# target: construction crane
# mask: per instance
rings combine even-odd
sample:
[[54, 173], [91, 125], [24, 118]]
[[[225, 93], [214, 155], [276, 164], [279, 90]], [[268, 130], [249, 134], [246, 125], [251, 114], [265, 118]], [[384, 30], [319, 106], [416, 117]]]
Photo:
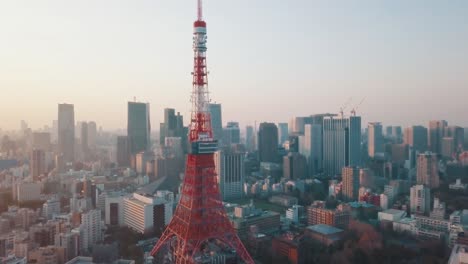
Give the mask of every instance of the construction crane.
[[359, 108], [363, 103], [365, 100], [365, 96], [360, 102], [359, 104], [354, 107], [351, 111], [351, 115], [354, 116], [356, 116], [356, 113]]
[[340, 113], [342, 118], [344, 117], [344, 112], [351, 102], [352, 101], [352, 97], [350, 97], [340, 109]]

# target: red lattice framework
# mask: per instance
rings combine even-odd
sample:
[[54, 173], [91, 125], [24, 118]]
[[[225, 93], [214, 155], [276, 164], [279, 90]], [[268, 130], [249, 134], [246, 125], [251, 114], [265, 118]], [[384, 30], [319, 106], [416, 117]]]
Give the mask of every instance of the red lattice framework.
[[181, 264], [198, 263], [203, 255], [207, 243], [215, 243], [219, 246], [234, 250], [242, 262], [249, 264], [253, 264], [254, 262], [238, 237], [228, 218], [221, 200], [220, 190], [217, 180], [214, 159], [214, 152], [216, 148], [216, 142], [212, 138], [211, 118], [208, 109], [209, 100], [206, 59], [206, 24], [203, 20], [202, 15], [201, 0], [198, 0], [198, 19], [194, 24], [194, 63], [192, 100], [192, 110], [189, 139], [193, 149], [187, 158], [185, 176], [181, 192], [181, 197], [172, 220], [151, 252], [154, 257], [163, 247], [171, 251], [171, 263]]

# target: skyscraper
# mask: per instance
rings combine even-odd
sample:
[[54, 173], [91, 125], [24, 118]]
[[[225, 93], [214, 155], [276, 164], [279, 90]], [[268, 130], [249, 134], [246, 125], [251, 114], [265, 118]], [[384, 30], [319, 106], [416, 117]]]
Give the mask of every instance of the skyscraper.
[[427, 136], [428, 136], [428, 129], [422, 126], [413, 126], [405, 129], [404, 136], [404, 143], [412, 147], [413, 147], [414, 150], [419, 152], [423, 152], [427, 151], [428, 140]]
[[464, 141], [464, 128], [457, 126], [449, 126], [445, 128], [444, 136], [447, 137], [453, 138], [455, 151], [460, 150], [458, 149], [463, 149]]
[[438, 162], [437, 155], [430, 152], [426, 152], [418, 156], [417, 163], [417, 184], [426, 186], [429, 188], [439, 188], [439, 181]]
[[441, 151], [441, 155], [446, 158], [447, 158], [451, 159], [456, 152], [456, 150], [455, 145], [456, 147], [455, 141], [453, 137], [443, 137], [442, 140]]
[[88, 122], [88, 147], [92, 150], [94, 150], [96, 148], [97, 130], [97, 126], [96, 122], [92, 121]]
[[411, 213], [422, 214], [428, 214], [430, 210], [430, 189], [427, 187], [423, 185], [416, 185], [410, 188], [410, 207]]
[[89, 149], [88, 133], [89, 133], [88, 123], [86, 122], [82, 122], [81, 129], [81, 151], [83, 159], [84, 160], [86, 161], [88, 159]]
[[352, 116], [348, 118], [336, 117], [325, 117], [323, 131], [323, 164], [324, 172], [331, 176], [341, 173], [342, 168], [348, 166], [360, 166], [361, 160], [361, 117], [357, 116]]
[[314, 175], [318, 173], [322, 170], [323, 156], [323, 144], [322, 125], [316, 124], [306, 124], [305, 129], [304, 136], [300, 136], [301, 153], [306, 157], [308, 164], [309, 171], [309, 175]]
[[306, 177], [307, 175], [307, 161], [305, 157], [305, 156], [299, 153], [289, 153], [289, 154], [283, 157], [283, 177], [287, 179], [297, 180], [298, 179], [302, 179]]
[[444, 137], [445, 129], [448, 125], [447, 121], [443, 120], [438, 120], [434, 121], [430, 121], [429, 123], [428, 138], [428, 143], [430, 151], [434, 153], [439, 154], [441, 153], [442, 143], [442, 138]]
[[258, 156], [260, 162], [278, 162], [278, 130], [276, 124], [272, 123], [261, 123], [259, 127], [258, 138]]
[[208, 105], [211, 118], [211, 122], [213, 133], [213, 138], [216, 140], [222, 140], [223, 138], [222, 113], [222, 109], [221, 104], [211, 103]]
[[59, 104], [58, 107], [58, 153], [63, 155], [63, 161], [66, 163], [70, 162], [74, 162], [75, 156], [75, 128], [74, 109], [74, 105], [70, 104]]
[[130, 165], [130, 158], [128, 142], [128, 137], [126, 136], [118, 136], [117, 139], [117, 163], [119, 167], [126, 167]]
[[224, 128], [223, 129], [223, 135], [222, 139], [223, 145], [228, 146], [232, 144], [239, 144], [240, 142], [240, 134], [239, 123], [237, 122], [228, 122], [226, 127]]
[[215, 166], [217, 174], [217, 177], [223, 201], [235, 199], [239, 199], [243, 197], [244, 179], [245, 175], [244, 166], [244, 153], [236, 153], [228, 151], [223, 151], [219, 150], [214, 154]]
[[288, 123], [278, 123], [279, 140], [279, 144], [281, 145], [285, 143], [288, 139], [289, 138]]
[[360, 183], [359, 184], [360, 174], [360, 169], [356, 167], [344, 167], [342, 170], [342, 191], [344, 200], [349, 201], [354, 201], [358, 200], [359, 189]]
[[35, 182], [36, 181], [37, 181], [39, 177], [40, 176], [45, 173], [47, 169], [46, 166], [45, 154], [44, 150], [40, 149], [33, 149], [31, 154], [30, 163], [30, 174]]
[[381, 123], [369, 123], [368, 128], [368, 153], [369, 157], [374, 158], [375, 158], [376, 154], [379, 153], [383, 153], [384, 142], [383, 141], [382, 127]]
[[50, 151], [51, 149], [51, 135], [50, 133], [42, 132], [33, 132], [32, 137], [32, 148], [35, 149], [40, 149], [46, 151]]
[[140, 152], [150, 150], [150, 129], [149, 104], [145, 103], [132, 102], [128, 102], [128, 121], [127, 132], [130, 154], [134, 155]]
[[246, 147], [248, 151], [254, 151], [256, 147], [255, 141], [255, 137], [254, 130], [253, 126], [247, 126], [246, 129]]

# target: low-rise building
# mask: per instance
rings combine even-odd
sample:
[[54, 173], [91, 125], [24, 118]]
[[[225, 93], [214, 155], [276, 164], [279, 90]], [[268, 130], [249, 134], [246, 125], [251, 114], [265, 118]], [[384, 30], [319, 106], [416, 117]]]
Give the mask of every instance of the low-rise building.
[[229, 214], [230, 220], [240, 239], [244, 240], [248, 238], [249, 231], [252, 226], [256, 226], [258, 232], [268, 234], [272, 234], [278, 231], [281, 225], [280, 214], [275, 212], [258, 210], [252, 204], [250, 205], [239, 206], [235, 208], [235, 214]]
[[449, 184], [449, 189], [454, 190], [466, 190], [468, 185], [468, 184], [463, 184], [461, 181], [461, 179], [456, 179], [456, 182], [455, 183]]
[[389, 209], [378, 213], [378, 220], [381, 221], [388, 221], [395, 222], [400, 220], [406, 216], [406, 212], [401, 210], [391, 209]]
[[343, 229], [347, 229], [351, 218], [351, 211], [349, 206], [343, 204], [338, 206], [337, 209], [331, 210], [333, 209], [328, 209], [324, 208], [324, 203], [316, 203], [309, 207], [307, 212], [308, 216], [308, 225], [324, 224], [336, 227]]
[[332, 245], [338, 242], [343, 239], [344, 230], [331, 226], [323, 224], [317, 224], [319, 225], [308, 226], [305, 231], [305, 235], [318, 242], [323, 245], [328, 246]]
[[294, 205], [298, 204], [298, 199], [294, 197], [286, 195], [277, 195], [273, 196], [268, 200], [272, 203], [280, 205], [286, 207], [290, 207]]

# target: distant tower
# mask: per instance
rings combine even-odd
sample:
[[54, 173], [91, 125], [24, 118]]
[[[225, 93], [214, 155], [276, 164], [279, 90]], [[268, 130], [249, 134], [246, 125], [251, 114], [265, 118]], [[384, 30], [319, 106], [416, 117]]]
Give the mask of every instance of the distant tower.
[[275, 163], [279, 161], [278, 148], [278, 129], [275, 123], [261, 123], [259, 128], [258, 137], [258, 157], [260, 162], [271, 162]]
[[74, 109], [74, 105], [70, 104], [59, 104], [58, 109], [58, 154], [63, 156], [63, 160], [65, 163], [74, 162], [75, 156], [75, 128]]
[[128, 121], [127, 130], [128, 142], [131, 156], [140, 152], [149, 150], [150, 146], [150, 129], [149, 104], [146, 103], [128, 102]]
[[383, 141], [382, 125], [381, 124], [376, 122], [377, 123], [369, 123], [368, 128], [368, 153], [369, 157], [374, 158], [375, 158], [376, 154], [379, 153], [383, 153], [384, 142]]
[[198, 0], [198, 19], [194, 24], [194, 35], [193, 39], [194, 59], [191, 124], [190, 123], [189, 139], [191, 150], [187, 157], [185, 177], [181, 191], [181, 197], [173, 218], [151, 252], [154, 257], [164, 245], [171, 251], [167, 256], [170, 263], [182, 264], [195, 263], [203, 263], [209, 256], [205, 250], [211, 245], [220, 242], [233, 250], [244, 263], [253, 264], [254, 262], [239, 239], [226, 213], [221, 200], [220, 190], [217, 180], [214, 158], [214, 154], [217, 150], [217, 141], [213, 137], [210, 114], [208, 106], [209, 102], [209, 97], [207, 81], [206, 52], [206, 22], [203, 22], [201, 0]]

